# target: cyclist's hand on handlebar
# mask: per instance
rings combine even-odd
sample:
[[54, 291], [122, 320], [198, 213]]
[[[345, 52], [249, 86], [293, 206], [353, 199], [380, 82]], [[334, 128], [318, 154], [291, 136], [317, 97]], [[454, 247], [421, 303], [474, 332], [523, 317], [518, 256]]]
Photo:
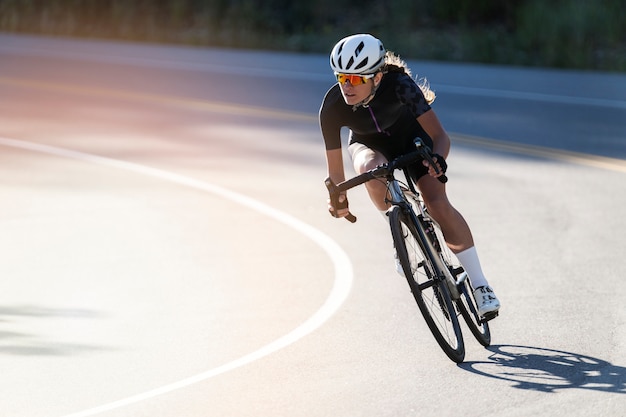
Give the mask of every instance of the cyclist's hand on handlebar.
[[339, 193], [337, 200], [334, 205], [330, 197], [327, 201], [328, 205], [328, 211], [333, 217], [340, 218], [346, 217], [349, 213], [348, 202], [347, 197], [345, 193]]
[[429, 168], [428, 172], [430, 176], [437, 178], [443, 175], [447, 170], [447, 164], [445, 160], [441, 155], [433, 153], [432, 158], [436, 165], [436, 170], [427, 160], [423, 160], [423, 165]]
[[329, 192], [329, 199], [327, 200], [329, 213], [334, 217], [339, 218], [344, 218], [353, 223], [357, 220], [355, 216], [351, 214], [348, 208], [348, 202], [346, 193], [338, 191], [336, 184], [328, 176], [324, 182]]

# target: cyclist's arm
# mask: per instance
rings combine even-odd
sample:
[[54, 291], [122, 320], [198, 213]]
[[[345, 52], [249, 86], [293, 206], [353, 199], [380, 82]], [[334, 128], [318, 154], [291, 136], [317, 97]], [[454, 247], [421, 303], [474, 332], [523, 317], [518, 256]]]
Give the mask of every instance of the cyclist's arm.
[[[446, 160], [450, 150], [450, 139], [435, 113], [432, 109], [418, 116], [417, 120], [425, 131], [431, 138], [433, 142], [432, 152], [436, 155], [432, 157], [437, 166], [437, 171], [425, 161], [422, 163], [426, 166], [429, 166], [429, 175], [433, 177], [440, 177], [445, 173], [447, 166]], [[440, 159], [437, 155], [441, 155], [442, 161], [438, 160]]]
[[342, 148], [326, 150], [326, 155], [328, 171], [328, 175], [335, 184], [345, 181], [345, 174], [344, 170]]
[[420, 124], [433, 141], [433, 152], [447, 158], [450, 150], [450, 139], [448, 135], [439, 120], [435, 112], [431, 109], [418, 117], [417, 119]]
[[[343, 157], [341, 147], [336, 149], [330, 149], [326, 151], [326, 155], [328, 170], [328, 175], [335, 184], [345, 181], [345, 173], [343, 163]], [[344, 217], [349, 214], [349, 209], [346, 207], [336, 211], [336, 217]], [[345, 192], [342, 192], [339, 196], [339, 202], [343, 203], [347, 201], [347, 197]], [[333, 207], [329, 199], [328, 204], [329, 211], [335, 211], [335, 207]]]

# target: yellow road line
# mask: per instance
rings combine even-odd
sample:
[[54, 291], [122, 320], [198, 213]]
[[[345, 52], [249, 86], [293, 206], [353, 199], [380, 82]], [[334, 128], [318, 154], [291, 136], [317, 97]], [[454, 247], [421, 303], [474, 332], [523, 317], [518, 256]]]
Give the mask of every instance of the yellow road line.
[[507, 142], [461, 134], [451, 134], [454, 140], [459, 142], [477, 147], [503, 151], [541, 158], [557, 160], [619, 172], [626, 173], [626, 160], [622, 159], [606, 157], [594, 155], [532, 145]]

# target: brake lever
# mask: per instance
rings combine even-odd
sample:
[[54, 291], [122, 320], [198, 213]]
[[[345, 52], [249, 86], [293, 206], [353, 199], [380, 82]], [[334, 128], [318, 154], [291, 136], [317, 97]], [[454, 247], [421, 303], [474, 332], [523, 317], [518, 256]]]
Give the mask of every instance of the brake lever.
[[[440, 173], [440, 171], [432, 157], [429, 151], [425, 149], [421, 139], [417, 138], [414, 142], [416, 147], [423, 157], [435, 171], [436, 175]], [[448, 177], [443, 172], [440, 176], [436, 177], [440, 182], [444, 184], [448, 181]]]

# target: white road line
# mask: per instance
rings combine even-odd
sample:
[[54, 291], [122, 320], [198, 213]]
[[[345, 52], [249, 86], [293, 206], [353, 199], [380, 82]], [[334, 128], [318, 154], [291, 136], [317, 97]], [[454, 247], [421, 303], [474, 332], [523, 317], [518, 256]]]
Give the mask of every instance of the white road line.
[[621, 100], [571, 96], [541, 93], [528, 91], [519, 91], [460, 86], [441, 84], [440, 85], [432, 84], [435, 91], [455, 94], [484, 97], [510, 99], [573, 105], [601, 107], [606, 107], [620, 109], [626, 109], [626, 100]]
[[331, 83], [335, 81], [332, 71], [317, 72], [282, 69], [283, 68], [239, 66], [202, 61], [193, 61], [181, 59], [176, 60], [168, 58], [131, 56], [125, 55], [102, 54], [86, 51], [74, 52], [69, 50], [47, 49], [36, 47], [23, 48], [7, 45], [0, 45], [0, 52], [28, 56], [71, 59], [80, 61], [106, 64], [135, 66], [142, 68], [154, 68], [178, 70], [191, 70], [200, 72], [224, 74], [254, 76], [272, 78], [328, 82]]
[[315, 314], [289, 333], [247, 355], [218, 367], [149, 391], [64, 416], [65, 417], [87, 417], [133, 404], [201, 382], [251, 363], [284, 348], [311, 333], [325, 323], [340, 307], [349, 295], [353, 280], [353, 268], [348, 256], [338, 244], [325, 234], [300, 220], [251, 198], [203, 181], [156, 168], [62, 148], [9, 138], [0, 137], [0, 145], [69, 158], [129, 171], [200, 190], [216, 195], [242, 205], [265, 215], [292, 228], [306, 236], [319, 245], [328, 255], [334, 264], [335, 276], [333, 287], [326, 301]]
[[[195, 61], [168, 58], [131, 56], [125, 55], [101, 54], [90, 51], [74, 52], [70, 50], [48, 49], [31, 46], [27, 48], [8, 45], [0, 45], [0, 52], [25, 56], [61, 58], [97, 63], [178, 70], [190, 70], [216, 74], [241, 75], [271, 78], [323, 82], [331, 84], [335, 81], [333, 74], [329, 71], [320, 72], [316, 71], [292, 70], [282, 68], [239, 66], [202, 61]], [[508, 90], [434, 83], [433, 87], [435, 91], [472, 96], [544, 102], [562, 104], [626, 109], [626, 100], [574, 96], [527, 91]]]

